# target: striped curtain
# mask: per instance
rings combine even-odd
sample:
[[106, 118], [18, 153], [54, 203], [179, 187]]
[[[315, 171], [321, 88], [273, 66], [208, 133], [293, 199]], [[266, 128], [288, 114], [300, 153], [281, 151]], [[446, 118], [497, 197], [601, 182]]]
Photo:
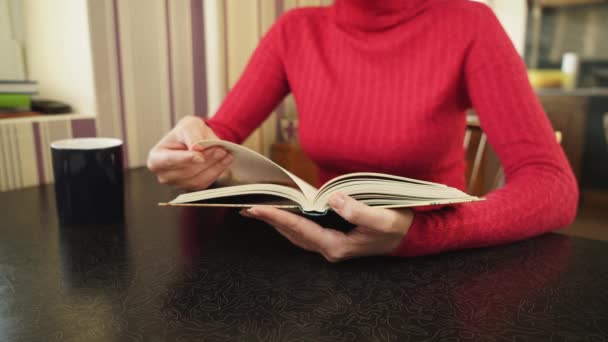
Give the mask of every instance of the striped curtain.
[[[14, 119], [0, 120], [0, 192], [53, 181], [49, 142], [74, 137], [101, 136], [121, 138], [125, 143], [125, 157], [128, 167], [144, 166], [149, 149], [184, 115], [212, 116], [229, 89], [237, 80], [259, 40], [276, 19], [285, 11], [299, 6], [322, 6], [332, 4], [331, 0], [87, 0], [97, 112], [91, 118], [47, 118], [37, 121], [29, 119]], [[246, 145], [268, 155], [270, 146], [277, 138], [277, 117], [295, 111], [294, 101], [290, 96], [247, 141]]]
[[[208, 79], [210, 83], [209, 112], [214, 113], [228, 89], [236, 83], [253, 50], [262, 36], [279, 16], [286, 11], [297, 7], [310, 6], [329, 6], [334, 0], [260, 0], [252, 1], [230, 0], [213, 0], [204, 2], [211, 15], [211, 19], [218, 18], [209, 29], [217, 28], [218, 35], [205, 35], [211, 39], [218, 38], [213, 44], [206, 44], [212, 51], [208, 54], [210, 61]], [[295, 104], [292, 96], [288, 96], [285, 100], [269, 118], [244, 144], [253, 149], [268, 155], [270, 150], [270, 145], [279, 138], [277, 120], [286, 113], [296, 113]], [[212, 70], [220, 70], [215, 75]]]

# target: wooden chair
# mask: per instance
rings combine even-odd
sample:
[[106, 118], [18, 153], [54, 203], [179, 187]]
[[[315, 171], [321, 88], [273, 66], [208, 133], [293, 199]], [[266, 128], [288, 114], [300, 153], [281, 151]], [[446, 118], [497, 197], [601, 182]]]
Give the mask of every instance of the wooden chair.
[[[467, 115], [467, 129], [465, 133], [464, 146], [466, 154], [467, 166], [466, 174], [467, 186], [467, 192], [472, 195], [482, 196], [494, 189], [502, 187], [505, 179], [504, 170], [500, 165], [493, 151], [491, 151], [487, 143], [487, 137], [481, 129], [477, 117], [473, 115]], [[561, 144], [562, 140], [562, 133], [556, 130], [555, 134], [557, 142]]]
[[[467, 115], [467, 129], [465, 133], [464, 146], [466, 154], [467, 169], [465, 174], [467, 182], [467, 193], [478, 196], [484, 195], [491, 190], [501, 187], [504, 183], [504, 172], [496, 156], [487, 143], [487, 137], [481, 129], [476, 115]], [[271, 154], [271, 158], [280, 165], [288, 169], [298, 176], [312, 184], [318, 184], [318, 169], [314, 163], [307, 158], [301, 149], [297, 144], [287, 143], [276, 143], [272, 145]], [[561, 143], [562, 137], [561, 132], [557, 131], [556, 136], [557, 141]]]
[[475, 115], [467, 115], [467, 127], [463, 145], [465, 151], [467, 168], [465, 175], [467, 183], [467, 193], [474, 195], [480, 195], [484, 192], [486, 172], [483, 172], [483, 168], [486, 166], [487, 152], [487, 137], [481, 129], [478, 119]]

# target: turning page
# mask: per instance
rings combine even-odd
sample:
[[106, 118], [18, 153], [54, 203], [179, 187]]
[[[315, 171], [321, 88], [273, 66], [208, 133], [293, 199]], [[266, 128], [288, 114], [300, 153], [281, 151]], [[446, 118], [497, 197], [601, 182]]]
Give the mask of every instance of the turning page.
[[206, 149], [215, 146], [220, 146], [233, 155], [234, 160], [228, 171], [230, 177], [221, 184], [227, 186], [236, 185], [266, 183], [277, 184], [294, 187], [302, 191], [306, 198], [312, 201], [317, 193], [317, 189], [264, 156], [246, 147], [226, 141], [211, 139], [198, 142], [198, 145]]

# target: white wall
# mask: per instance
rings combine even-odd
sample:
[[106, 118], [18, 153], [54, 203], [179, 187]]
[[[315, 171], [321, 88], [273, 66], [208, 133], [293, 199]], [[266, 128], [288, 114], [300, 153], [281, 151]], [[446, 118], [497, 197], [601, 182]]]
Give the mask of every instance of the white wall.
[[39, 82], [39, 97], [62, 101], [71, 105], [76, 113], [92, 115], [96, 113], [96, 101], [94, 88], [87, 8], [87, 2], [82, 0], [55, 0], [51, 1], [29, 0], [24, 0], [24, 7], [27, 65], [29, 78]]
[[11, 21], [9, 17], [9, 13], [10, 13], [8, 5], [8, 0], [0, 0], [0, 41], [5, 40], [12, 39]]
[[21, 40], [23, 39], [23, 34], [21, 14], [21, 2], [17, 0], [0, 0], [0, 80], [21, 80], [25, 79], [25, 73], [24, 62], [22, 52]]
[[475, 0], [486, 4], [491, 7], [510, 37], [519, 54], [523, 56], [525, 45], [526, 34], [527, 6], [526, 0]]
[[8, 2], [10, 14], [12, 17], [11, 24], [12, 32], [12, 38], [18, 41], [23, 41], [24, 39], [23, 11], [23, 4], [22, 0], [0, 0], [0, 2], [4, 1]]

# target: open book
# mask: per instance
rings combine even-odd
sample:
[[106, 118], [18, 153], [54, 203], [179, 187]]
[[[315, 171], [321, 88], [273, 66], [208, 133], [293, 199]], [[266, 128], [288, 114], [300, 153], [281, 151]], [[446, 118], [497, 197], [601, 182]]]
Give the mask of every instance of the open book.
[[329, 209], [328, 200], [333, 193], [340, 192], [348, 195], [370, 206], [389, 208], [435, 205], [477, 201], [482, 199], [467, 194], [457, 189], [441, 184], [380, 173], [352, 173], [334, 178], [318, 189], [296, 176], [262, 155], [241, 145], [219, 140], [205, 140], [198, 143], [204, 148], [220, 146], [233, 155], [234, 161], [228, 171], [227, 176], [220, 180], [214, 188], [183, 194], [168, 203], [160, 203], [160, 205], [179, 206], [207, 206], [248, 207], [259, 204], [270, 205], [283, 208], [299, 208], [304, 212], [310, 214], [323, 214]]

